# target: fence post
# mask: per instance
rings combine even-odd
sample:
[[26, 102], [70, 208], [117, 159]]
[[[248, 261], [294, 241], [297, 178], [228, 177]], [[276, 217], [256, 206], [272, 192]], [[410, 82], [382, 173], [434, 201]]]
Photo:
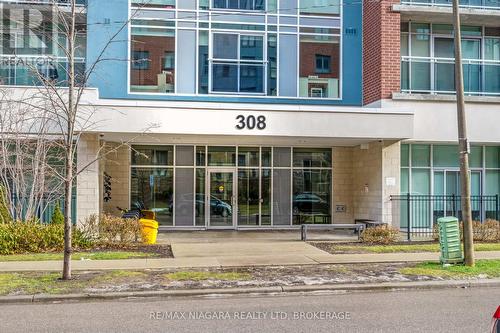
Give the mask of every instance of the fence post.
[[407, 193], [407, 224], [408, 222], [407, 231], [407, 240], [410, 241], [411, 241], [411, 200], [410, 193]]

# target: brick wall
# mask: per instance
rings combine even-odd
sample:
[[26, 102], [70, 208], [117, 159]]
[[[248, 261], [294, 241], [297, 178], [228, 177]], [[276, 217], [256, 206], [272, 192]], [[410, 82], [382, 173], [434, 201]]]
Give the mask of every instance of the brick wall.
[[399, 2], [399, 0], [384, 0], [378, 1], [368, 0], [364, 0], [363, 23], [363, 104], [368, 104], [383, 99], [390, 98], [392, 93], [400, 90], [400, 14], [391, 10], [392, 5]]

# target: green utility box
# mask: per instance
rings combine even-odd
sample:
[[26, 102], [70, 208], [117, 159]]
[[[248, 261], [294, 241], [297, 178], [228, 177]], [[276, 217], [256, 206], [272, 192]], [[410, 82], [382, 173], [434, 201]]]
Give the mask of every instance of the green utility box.
[[459, 223], [458, 219], [454, 217], [444, 217], [438, 219], [439, 233], [439, 237], [441, 253], [440, 260], [442, 264], [463, 263], [464, 259], [462, 251], [461, 242], [460, 230]]

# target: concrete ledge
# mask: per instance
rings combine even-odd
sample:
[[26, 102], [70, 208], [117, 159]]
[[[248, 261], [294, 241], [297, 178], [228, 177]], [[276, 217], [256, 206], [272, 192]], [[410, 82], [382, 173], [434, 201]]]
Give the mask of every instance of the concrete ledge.
[[485, 287], [492, 288], [500, 287], [500, 279], [483, 279], [479, 280], [459, 280], [437, 281], [397, 282], [358, 284], [350, 284], [291, 286], [251, 287], [216, 289], [194, 289], [147, 291], [129, 292], [77, 294], [57, 295], [33, 295], [0, 297], [0, 304], [31, 303], [42, 303], [84, 301], [111, 300], [130, 298], [151, 298], [174, 297], [186, 297], [216, 295], [278, 294], [293, 293], [330, 292], [382, 291], [405, 290], [427, 290], [432, 289]]
[[[420, 4], [394, 4], [391, 9], [395, 12], [400, 12], [403, 18], [404, 19], [423, 20], [423, 22], [438, 23], [452, 23], [452, 7], [443, 5], [436, 4], [432, 5]], [[463, 24], [476, 24], [490, 26], [497, 26], [500, 18], [500, 10], [475, 8], [469, 8], [461, 7], [460, 10], [461, 20]]]
[[[401, 101], [410, 101], [433, 102], [456, 102], [456, 96], [452, 95], [423, 94], [419, 93], [410, 93], [392, 92], [392, 100]], [[500, 97], [494, 96], [465, 96], [465, 101], [471, 103], [483, 103], [500, 104]]]

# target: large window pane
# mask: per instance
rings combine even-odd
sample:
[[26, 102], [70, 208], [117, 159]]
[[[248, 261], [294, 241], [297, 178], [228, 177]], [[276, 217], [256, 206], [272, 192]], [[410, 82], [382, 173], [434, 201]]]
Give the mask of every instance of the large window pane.
[[500, 147], [497, 147], [489, 146], [487, 147], [486, 148], [486, 157], [485, 155], [486, 163], [486, 168], [500, 168]]
[[241, 64], [240, 67], [240, 87], [239, 92], [258, 93], [264, 93], [264, 65], [248, 65], [250, 64], [245, 65]]
[[175, 174], [175, 222], [176, 226], [193, 226], [194, 224], [193, 218], [194, 214], [194, 200], [195, 196], [193, 192], [194, 190], [194, 169], [190, 168], [177, 168]]
[[340, 58], [340, 46], [339, 37], [334, 36], [312, 35], [302, 35], [300, 38], [300, 75], [299, 84], [300, 88], [299, 95], [302, 97], [327, 98], [339, 98]]
[[193, 166], [194, 164], [194, 146], [176, 146], [176, 165], [179, 166]]
[[338, 16], [340, 13], [340, 0], [300, 0], [300, 6], [299, 6], [301, 14], [309, 14], [331, 16]]
[[301, 168], [318, 167], [331, 167], [332, 163], [332, 154], [331, 149], [326, 149], [300, 148], [293, 148], [293, 166]]
[[430, 56], [430, 36], [426, 34], [412, 34], [411, 37], [411, 56], [415, 56], [426, 57]]
[[297, 170], [293, 172], [293, 224], [299, 225], [306, 223], [324, 223], [326, 224], [331, 222], [330, 216], [331, 208], [330, 204], [331, 196], [331, 170], [309, 170]]
[[262, 169], [261, 172], [261, 225], [271, 225], [271, 190], [272, 178], [271, 169]]
[[433, 145], [433, 159], [434, 167], [459, 167], [459, 155], [458, 146], [454, 145]]
[[208, 94], [209, 70], [209, 42], [208, 31], [200, 31], [199, 34], [199, 60], [198, 58], [199, 64], [199, 86], [198, 90], [199, 94]]
[[252, 225], [256, 226], [259, 225], [259, 169], [238, 169], [238, 225]]
[[220, 34], [216, 33], [218, 34], [213, 34], [213, 57], [217, 59], [238, 59], [238, 35], [234, 34]]
[[429, 167], [430, 165], [430, 145], [414, 144], [412, 146], [411, 144], [412, 152], [412, 166], [415, 167]]
[[431, 194], [430, 189], [430, 170], [426, 169], [417, 169], [413, 168], [412, 171], [411, 183], [412, 189], [412, 193], [415, 194], [426, 195]]
[[131, 73], [130, 77], [131, 91], [136, 92], [144, 92], [175, 93], [175, 29], [137, 28], [133, 27], [131, 39]]
[[151, 165], [162, 166], [173, 165], [173, 157], [174, 151], [173, 146], [133, 146], [131, 155], [132, 157], [131, 165]]
[[410, 90], [416, 90], [427, 91], [431, 89], [430, 80], [430, 62], [421, 61], [412, 61], [410, 71], [411, 69], [411, 75]]
[[263, 36], [248, 36], [242, 35], [240, 38], [240, 60], [263, 60]]
[[273, 225], [290, 225], [291, 211], [291, 204], [290, 200], [291, 196], [291, 169], [274, 169], [273, 172]]
[[404, 167], [408, 167], [409, 165], [409, 145], [407, 144], [401, 144], [401, 166]]
[[216, 92], [238, 92], [238, 64], [214, 64], [213, 67], [212, 90]]
[[155, 212], [157, 221], [162, 225], [173, 225], [173, 169], [156, 169], [132, 168], [131, 173], [131, 208], [137, 208], [151, 210]]
[[259, 165], [259, 156], [260, 152], [258, 147], [239, 147], [238, 150], [238, 166], [254, 167], [258, 167]]
[[213, 0], [213, 8], [222, 9], [228, 9], [249, 10], [265, 10], [265, 0]]
[[195, 220], [196, 226], [205, 226], [205, 213], [206, 215], [205, 206], [205, 175], [206, 169], [196, 169], [196, 184], [195, 207]]
[[287, 147], [275, 147], [273, 151], [273, 166], [276, 167], [290, 167], [291, 165], [291, 148]]
[[267, 75], [268, 85], [268, 89], [267, 96], [277, 96], [277, 78], [278, 72], [277, 74], [278, 69], [277, 60], [277, 34], [268, 34], [268, 47], [267, 51], [268, 63], [267, 69], [268, 71]]
[[236, 166], [236, 147], [208, 147], [208, 166]]

